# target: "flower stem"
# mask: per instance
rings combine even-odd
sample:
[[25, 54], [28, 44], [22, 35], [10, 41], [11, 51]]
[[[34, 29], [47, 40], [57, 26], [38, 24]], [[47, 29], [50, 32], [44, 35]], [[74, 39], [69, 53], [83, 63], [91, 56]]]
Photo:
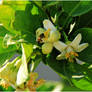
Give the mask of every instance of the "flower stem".
[[64, 31], [63, 30], [63, 35], [66, 43], [68, 40], [69, 42], [68, 37]]

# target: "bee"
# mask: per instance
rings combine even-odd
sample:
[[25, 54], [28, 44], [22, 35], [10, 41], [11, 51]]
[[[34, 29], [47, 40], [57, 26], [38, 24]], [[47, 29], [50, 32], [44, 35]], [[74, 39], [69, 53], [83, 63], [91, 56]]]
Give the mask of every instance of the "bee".
[[38, 43], [42, 43], [43, 40], [41, 39], [45, 38], [44, 33], [43, 33], [38, 37], [37, 41]]

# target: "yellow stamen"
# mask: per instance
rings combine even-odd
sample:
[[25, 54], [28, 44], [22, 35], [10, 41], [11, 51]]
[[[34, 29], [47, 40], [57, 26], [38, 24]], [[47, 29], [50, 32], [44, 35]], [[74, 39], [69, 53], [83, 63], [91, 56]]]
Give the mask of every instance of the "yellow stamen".
[[44, 84], [45, 80], [43, 79], [39, 79], [41, 80], [36, 81], [37, 76], [38, 77], [37, 73], [31, 73], [30, 76], [30, 80], [28, 80], [26, 87], [29, 88], [30, 91], [32, 91], [36, 92], [36, 88], [37, 88], [43, 84]]
[[74, 55], [75, 52], [72, 52], [71, 50], [70, 55]]
[[66, 58], [69, 58], [70, 56], [69, 52], [68, 54], [67, 52], [65, 55]]
[[73, 58], [76, 57], [78, 57], [78, 54], [75, 52], [71, 51], [71, 52], [65, 54], [66, 59], [67, 59], [71, 62], [73, 62]]
[[78, 58], [78, 54], [75, 52], [70, 52], [70, 55], [77, 56]]
[[45, 81], [44, 79], [39, 79], [37, 82], [36, 86], [35, 84], [36, 88], [37, 88], [46, 82]]
[[78, 57], [79, 55], [76, 53], [74, 53], [74, 56]]
[[7, 89], [10, 85], [10, 84], [3, 80], [1, 80], [0, 83], [1, 86]]
[[45, 37], [43, 39], [44, 42], [48, 40], [49, 32], [52, 30], [50, 29], [49, 29], [45, 31], [44, 34]]
[[74, 61], [70, 56], [69, 61], [69, 62], [73, 62]]
[[49, 29], [45, 31], [44, 34], [45, 37], [48, 38], [49, 32], [52, 30], [50, 29]]

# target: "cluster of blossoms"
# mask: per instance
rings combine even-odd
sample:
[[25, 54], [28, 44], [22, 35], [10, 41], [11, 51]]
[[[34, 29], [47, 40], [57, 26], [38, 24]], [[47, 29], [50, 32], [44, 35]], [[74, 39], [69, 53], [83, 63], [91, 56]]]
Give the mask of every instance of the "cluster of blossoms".
[[[82, 38], [82, 37], [80, 33], [77, 35], [73, 41], [68, 41], [65, 43], [61, 41], [60, 42], [61, 35], [59, 31], [57, 29], [52, 23], [50, 20], [46, 19], [43, 22], [44, 28], [38, 28], [36, 32], [36, 41], [43, 44], [42, 47], [42, 53], [44, 54], [48, 54], [52, 52], [53, 48], [56, 48], [60, 53], [57, 57], [56, 55], [56, 59], [59, 60], [65, 59], [69, 61], [69, 62], [73, 62], [75, 61], [79, 64], [84, 64], [84, 62], [78, 59], [78, 53], [82, 51], [86, 48], [88, 47], [88, 43], [86, 43], [80, 44], [80, 42]], [[26, 91], [24, 90], [31, 91], [36, 91], [36, 87], [37, 88], [44, 83], [45, 83], [45, 80], [41, 79], [37, 81], [36, 82], [37, 75], [38, 77], [37, 73], [29, 73], [28, 75], [27, 64], [27, 58], [28, 58], [25, 52], [24, 46], [26, 46], [22, 44], [22, 51], [23, 53], [21, 58], [18, 57], [16, 58], [11, 62], [6, 62], [4, 66], [0, 68], [0, 79], [3, 79], [1, 80], [0, 81], [0, 85], [1, 85], [6, 88], [11, 85], [12, 86], [19, 92], [20, 91]], [[17, 40], [17, 41], [12, 38], [12, 36], [6, 34], [5, 38], [4, 36], [3, 44], [6, 48], [7, 47], [10, 45], [23, 42], [25, 41], [23, 39]], [[7, 59], [6, 61], [8, 61]], [[25, 71], [25, 75], [24, 73]]]
[[16, 59], [12, 62], [8, 62], [5, 66], [0, 69], [0, 77], [1, 81], [0, 79], [0, 85], [7, 89], [10, 85], [11, 86], [16, 89], [16, 92], [28, 90], [26, 91], [34, 91], [35, 92], [38, 87], [45, 83], [45, 80], [43, 79], [35, 80], [38, 78], [38, 74], [33, 72], [31, 72], [29, 73], [29, 77], [27, 81], [26, 81], [24, 85], [24, 81], [21, 85], [17, 85], [16, 81], [17, 79], [17, 73], [21, 63], [21, 62], [20, 58], [19, 60]]
[[35, 80], [38, 78], [38, 74], [36, 73], [32, 73], [32, 71], [29, 75], [29, 79], [23, 87], [24, 88], [18, 88], [17, 87], [16, 92], [22, 91], [26, 91], [25, 90], [32, 92], [31, 91], [37, 92], [36, 91], [37, 88], [45, 83], [45, 80], [43, 79]]
[[16, 92], [23, 91], [27, 91], [25, 90], [30, 91], [36, 91], [36, 89], [40, 86], [45, 83], [45, 80], [43, 79], [36, 80], [36, 79], [38, 76], [38, 74], [33, 72], [28, 72], [27, 67], [27, 58], [24, 48], [24, 44], [20, 45], [22, 46], [22, 53], [23, 51], [22, 57], [19, 56], [15, 58], [12, 62], [9, 62], [8, 58], [5, 63], [4, 63], [2, 67], [0, 67], [0, 85], [1, 85], [5, 88], [7, 89], [10, 85], [11, 86], [15, 89], [16, 89]]
[[43, 21], [43, 24], [44, 28], [38, 28], [36, 32], [36, 41], [41, 42], [39, 43], [44, 43], [42, 46], [42, 53], [44, 54], [48, 54], [52, 52], [53, 48], [53, 47], [57, 49], [60, 53], [56, 58], [58, 60], [66, 59], [70, 62], [74, 62], [75, 59], [77, 63], [79, 64], [83, 64], [85, 63], [77, 58], [79, 56], [78, 53], [79, 52], [83, 51], [84, 49], [88, 47], [88, 43], [86, 43], [80, 44], [80, 42], [82, 38], [81, 34], [79, 33], [72, 42], [70, 41], [68, 41], [65, 43], [59, 40], [61, 36], [59, 32], [55, 26], [54, 26], [50, 20], [46, 19]]

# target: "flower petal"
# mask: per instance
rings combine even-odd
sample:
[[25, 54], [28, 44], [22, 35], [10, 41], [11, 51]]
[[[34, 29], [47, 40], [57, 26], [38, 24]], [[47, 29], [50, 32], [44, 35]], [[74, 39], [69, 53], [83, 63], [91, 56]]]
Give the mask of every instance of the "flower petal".
[[67, 47], [67, 45], [61, 41], [56, 41], [58, 42], [54, 42], [53, 46], [58, 50], [61, 52]]
[[[16, 81], [17, 73], [21, 63], [21, 59], [18, 57], [16, 57], [12, 62], [8, 62], [7, 64], [0, 68], [0, 79], [3, 79], [9, 83], [14, 87], [14, 86], [16, 83]], [[15, 67], [16, 67], [16, 68], [15, 69]]]
[[51, 43], [44, 43], [42, 46], [42, 50], [43, 54], [49, 54], [51, 52], [53, 48], [53, 44]]
[[65, 58], [65, 51], [64, 51], [55, 58], [58, 60], [66, 59]]
[[66, 50], [67, 53], [73, 52], [74, 51], [72, 47], [70, 46], [68, 46]]
[[84, 43], [80, 45], [79, 44], [77, 51], [77, 52], [81, 52], [82, 51], [86, 48], [88, 47], [88, 43]]
[[0, 26], [3, 26], [3, 24], [0, 24]]
[[38, 38], [38, 37], [45, 32], [45, 29], [41, 28], [38, 28], [36, 31], [36, 42]]
[[82, 61], [77, 58], [75, 58], [77, 63], [81, 65], [85, 64], [86, 63]]
[[75, 25], [75, 21], [74, 23], [70, 25], [70, 29], [68, 34], [70, 34], [72, 31]]
[[55, 26], [52, 24], [50, 20], [46, 19], [43, 21], [44, 28], [47, 30], [50, 29], [52, 31], [56, 31], [57, 30]]
[[49, 34], [48, 42], [54, 42], [59, 40], [60, 38], [60, 33], [57, 31], [50, 31], [50, 36]]
[[71, 43], [70, 45], [75, 48], [77, 48], [82, 38], [81, 34], [79, 33]]

